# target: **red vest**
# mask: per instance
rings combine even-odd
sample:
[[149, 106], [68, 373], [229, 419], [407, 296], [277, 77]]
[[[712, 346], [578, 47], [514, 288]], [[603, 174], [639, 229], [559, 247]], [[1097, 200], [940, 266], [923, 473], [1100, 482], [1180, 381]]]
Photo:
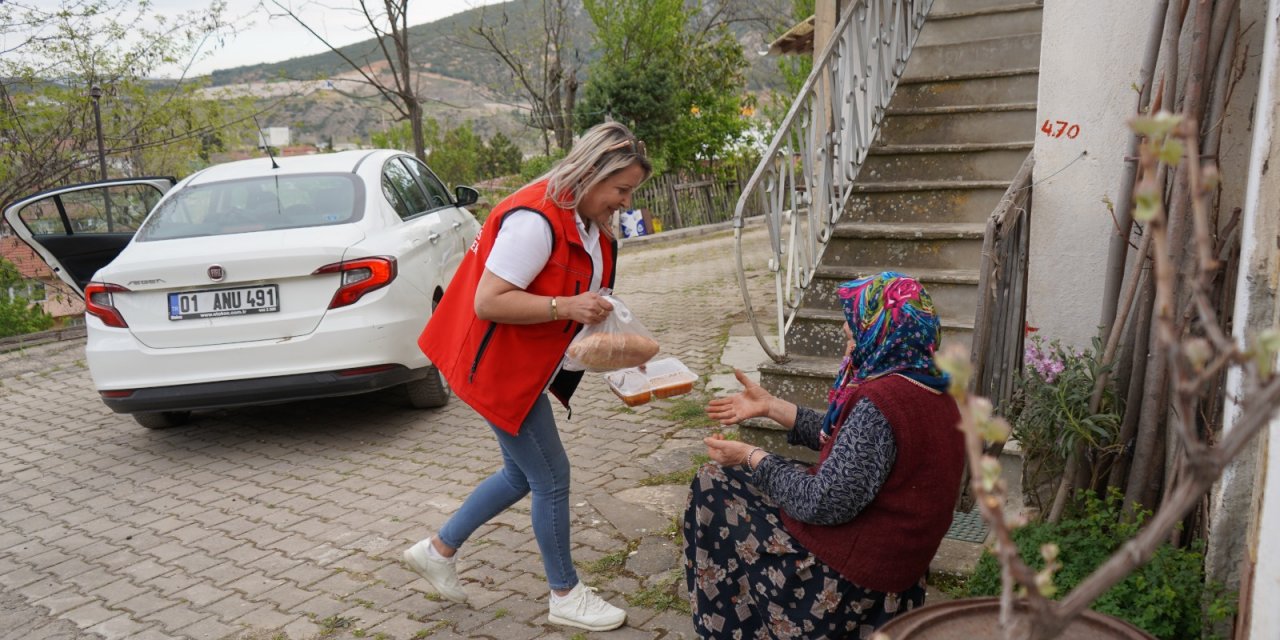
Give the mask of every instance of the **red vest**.
[[[588, 291], [595, 267], [580, 238], [573, 211], [560, 207], [545, 197], [546, 180], [522, 187], [494, 208], [466, 255], [418, 341], [419, 347], [450, 384], [455, 395], [493, 424], [514, 435], [549, 382], [551, 392], [566, 406], [583, 373], [563, 372], [550, 381], [569, 344], [582, 325], [563, 319], [553, 322], [549, 321], [530, 325], [503, 324], [477, 318], [474, 308], [476, 289], [499, 230], [507, 216], [518, 209], [534, 210], [549, 222], [553, 236], [553, 249], [547, 264], [524, 291], [542, 296], [571, 296]], [[616, 242], [600, 238], [603, 263], [602, 286], [612, 287], [616, 262]]]
[[[958, 427], [960, 414], [953, 399], [945, 393], [934, 393], [899, 375], [889, 375], [861, 385], [847, 405], [851, 408], [861, 398], [868, 398], [888, 420], [894, 436], [897, 453], [891, 472], [873, 499], [853, 520], [837, 525], [818, 525], [801, 522], [782, 512], [786, 529], [818, 558], [861, 587], [893, 594], [914, 586], [925, 573], [952, 521], [964, 464], [963, 439]], [[818, 466], [828, 458], [843, 419], [821, 451]], [[808, 471], [815, 474], [817, 466]]]

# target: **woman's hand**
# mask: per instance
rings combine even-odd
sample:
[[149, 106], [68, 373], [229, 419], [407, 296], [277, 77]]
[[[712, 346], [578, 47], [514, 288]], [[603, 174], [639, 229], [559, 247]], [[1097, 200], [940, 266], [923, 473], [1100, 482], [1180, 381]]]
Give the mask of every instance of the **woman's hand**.
[[613, 305], [607, 300], [596, 292], [587, 292], [575, 296], [557, 297], [557, 311], [559, 319], [568, 319], [586, 325], [593, 325], [604, 321], [613, 310]]
[[711, 400], [706, 408], [707, 416], [723, 425], [731, 425], [753, 417], [763, 417], [769, 415], [772, 402], [775, 398], [741, 371], [735, 368], [733, 373], [745, 390], [739, 393]]
[[[747, 465], [747, 456], [758, 447], [740, 441], [724, 439], [723, 435], [717, 433], [703, 439], [707, 447], [707, 455], [714, 461], [722, 466]], [[757, 455], [757, 459], [763, 457]]]

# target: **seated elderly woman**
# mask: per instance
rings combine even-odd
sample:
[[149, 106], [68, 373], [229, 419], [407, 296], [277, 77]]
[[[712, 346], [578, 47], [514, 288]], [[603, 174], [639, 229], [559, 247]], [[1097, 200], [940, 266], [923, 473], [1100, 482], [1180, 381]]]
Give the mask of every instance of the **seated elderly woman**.
[[915, 279], [887, 272], [841, 284], [839, 292], [847, 322], [848, 350], [822, 413], [776, 398], [736, 370], [743, 392], [710, 401], [706, 414], [726, 426], [753, 417], [767, 417], [790, 429], [787, 441], [820, 451], [817, 465], [805, 466], [748, 444], [714, 435], [704, 440], [713, 463], [704, 464], [693, 481], [683, 525], [686, 573], [696, 630], [704, 638], [864, 637], [897, 614], [923, 605], [927, 568], [950, 524], [964, 465], [958, 410], [933, 359], [940, 328], [931, 299]]

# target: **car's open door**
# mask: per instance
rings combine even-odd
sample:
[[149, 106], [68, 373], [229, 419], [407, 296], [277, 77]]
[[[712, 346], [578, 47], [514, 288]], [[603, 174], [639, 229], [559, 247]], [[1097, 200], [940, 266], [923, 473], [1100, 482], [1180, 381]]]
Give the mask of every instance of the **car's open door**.
[[109, 180], [50, 189], [16, 201], [5, 209], [4, 217], [17, 236], [33, 248], [60, 278], [82, 295], [85, 286], [96, 272], [116, 257], [131, 239], [139, 226], [165, 193], [177, 182], [174, 178], [164, 177]]

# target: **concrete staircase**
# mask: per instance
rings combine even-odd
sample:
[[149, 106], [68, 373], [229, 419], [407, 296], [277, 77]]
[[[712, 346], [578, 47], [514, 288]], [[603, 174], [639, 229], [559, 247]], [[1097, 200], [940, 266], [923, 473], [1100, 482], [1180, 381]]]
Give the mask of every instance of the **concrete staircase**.
[[809, 407], [822, 408], [844, 344], [841, 328], [843, 317], [834, 292], [839, 283], [866, 274], [893, 269], [919, 278], [931, 294], [942, 318], [944, 343], [971, 340], [982, 242], [986, 220], [1032, 147], [1036, 130], [1036, 102], [1040, 43], [1041, 5], [1033, 0], [936, 0], [863, 168], [857, 178], [856, 194], [833, 234], [822, 263], [786, 338], [790, 363], [764, 362], [759, 368], [762, 384], [776, 395]]

